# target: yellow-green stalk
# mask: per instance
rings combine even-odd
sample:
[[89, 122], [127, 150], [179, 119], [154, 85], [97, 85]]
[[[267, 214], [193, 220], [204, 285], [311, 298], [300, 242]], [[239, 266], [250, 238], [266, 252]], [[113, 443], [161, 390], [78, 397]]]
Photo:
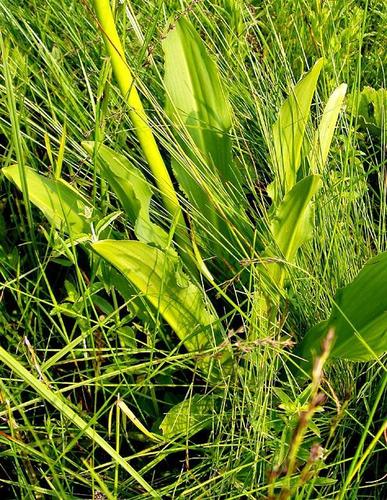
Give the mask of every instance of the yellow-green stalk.
[[165, 206], [173, 219], [178, 216], [177, 235], [180, 244], [187, 250], [188, 236], [179, 201], [170, 176], [158, 147], [146, 113], [134, 83], [134, 79], [126, 60], [124, 50], [117, 32], [109, 0], [94, 0], [95, 11], [112, 65], [113, 73], [118, 84], [121, 92], [129, 107], [129, 114], [142, 149], [160, 192]]

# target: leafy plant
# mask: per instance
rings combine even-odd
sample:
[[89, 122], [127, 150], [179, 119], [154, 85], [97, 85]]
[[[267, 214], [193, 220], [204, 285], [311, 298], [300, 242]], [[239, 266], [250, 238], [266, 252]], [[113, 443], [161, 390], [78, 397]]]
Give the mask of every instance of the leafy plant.
[[[188, 350], [199, 352], [210, 348], [211, 326], [216, 332], [214, 345], [218, 345], [223, 341], [219, 328], [219, 319], [213, 309], [210, 314], [205, 294], [184, 273], [184, 249], [172, 249], [168, 233], [150, 220], [149, 211], [152, 188], [142, 173], [124, 157], [103, 145], [89, 142], [84, 144], [85, 149], [96, 158], [96, 166], [117, 196], [139, 241], [102, 240], [91, 244], [91, 248], [122, 273], [136, 289], [142, 293], [171, 326]], [[213, 220], [224, 234], [233, 235], [233, 223], [219, 217], [216, 204], [205, 194], [207, 173], [211, 173], [210, 183], [216, 178], [232, 199], [232, 193], [239, 190], [238, 177], [232, 157], [229, 131], [231, 124], [230, 108], [222, 89], [215, 64], [206, 54], [203, 43], [188, 22], [182, 19], [165, 40], [167, 105], [180, 144], [197, 169], [198, 177], [187, 171], [185, 166], [173, 163], [178, 181], [194, 208], [201, 211], [211, 210], [213, 215], [205, 214], [205, 220]], [[286, 281], [287, 266], [294, 263], [299, 249], [313, 234], [312, 199], [321, 187], [321, 178], [315, 174], [300, 178], [300, 169], [305, 132], [309, 118], [311, 101], [323, 63], [321, 59], [294, 89], [281, 108], [276, 122], [273, 127], [273, 148], [272, 161], [278, 175], [269, 188], [273, 203], [269, 213], [269, 229], [272, 242], [261, 255], [269, 261], [263, 273], [268, 287], [267, 291], [257, 297], [258, 303], [266, 302], [265, 314], [275, 321]], [[26, 177], [32, 200], [58, 229], [63, 229], [75, 239], [80, 235], [89, 234], [94, 241], [96, 237], [91, 221], [91, 214], [99, 214], [97, 209], [64, 180], [50, 180], [28, 169]], [[331, 95], [307, 157], [311, 170], [320, 170], [326, 160], [345, 91], [343, 84]], [[317, 353], [322, 335], [314, 336], [313, 329], [308, 335], [303, 354], [309, 356], [312, 345]], [[337, 343], [333, 353], [352, 359], [362, 359], [361, 351], [365, 348], [367, 359], [369, 352], [365, 346], [357, 347], [357, 354], [351, 355], [351, 350], [340, 351]], [[21, 189], [17, 167], [8, 167], [2, 171]], [[354, 338], [341, 324], [331, 321], [329, 325], [338, 328], [338, 337]], [[377, 258], [369, 264], [376, 274], [384, 265], [383, 258]], [[371, 342], [371, 350], [375, 348], [371, 330], [363, 329], [364, 343]], [[202, 243], [200, 251], [208, 258], [214, 249]], [[378, 287], [368, 289], [371, 300]], [[350, 309], [346, 312], [350, 323], [354, 311]], [[372, 310], [366, 324], [376, 319]], [[377, 351], [382, 353], [386, 346], [378, 344]], [[183, 141], [182, 136], [192, 143], [190, 148]], [[119, 73], [122, 69], [119, 64], [114, 73]], [[184, 126], [184, 134], [180, 133], [180, 126]], [[235, 208], [243, 218], [243, 206], [242, 211]], [[197, 262], [199, 269], [204, 263]]]
[[[237, 298], [219, 285], [224, 279], [236, 280], [242, 259], [249, 259], [264, 285], [254, 291], [254, 312], [262, 318], [266, 336], [275, 337], [280, 327], [283, 298], [287, 296], [292, 267], [296, 266], [299, 250], [313, 235], [314, 221], [313, 201], [323, 187], [322, 175], [347, 87], [342, 84], [331, 94], [317, 129], [311, 130], [311, 107], [323, 61], [319, 60], [292, 90], [280, 109], [272, 130], [269, 161], [275, 176], [268, 190], [272, 201], [265, 220], [252, 219], [248, 193], [232, 149], [233, 117], [231, 106], [216, 65], [193, 26], [182, 16], [164, 39], [166, 109], [170, 125], [168, 150], [171, 155], [171, 176], [158, 147], [149, 118], [143, 106], [116, 30], [109, 1], [95, 0], [94, 4], [116, 80], [129, 107], [129, 114], [140, 145], [157, 187], [153, 186], [144, 173], [125, 156], [96, 141], [83, 142], [83, 147], [94, 161], [95, 168], [114, 194], [122, 210], [102, 216], [98, 206], [67, 182], [59, 178], [50, 179], [23, 165], [5, 167], [2, 171], [42, 212], [55, 229], [58, 239], [65, 233], [69, 238], [68, 247], [78, 243], [86, 252], [91, 271], [108, 290], [116, 289], [127, 303], [134, 302], [133, 313], [143, 322], [144, 310], [140, 301], [145, 300], [154, 314], [145, 318], [157, 324], [163, 319], [190, 353], [206, 382], [215, 386], [222, 381], [220, 373], [230, 377], [236, 364], [226, 320], [229, 303], [244, 320], [250, 318]], [[335, 341], [331, 353], [331, 357], [358, 361], [369, 359], [385, 351], [386, 297], [386, 254], [380, 254], [368, 263], [352, 284], [337, 294], [331, 318], [308, 331], [295, 353], [306, 361], [302, 368], [307, 371], [329, 329], [335, 330]], [[172, 407], [160, 426], [167, 440], [181, 434], [189, 435], [205, 426], [201, 418], [213, 410], [212, 401], [195, 396], [191, 401]], [[32, 379], [4, 353], [0, 353], [2, 360], [12, 368], [44, 398], [59, 409], [64, 402]], [[287, 419], [294, 428], [293, 409], [303, 408], [303, 397], [292, 407], [287, 395], [277, 392]], [[153, 216], [152, 200], [158, 193], [169, 215], [167, 219]], [[247, 340], [257, 346], [261, 340], [252, 328], [246, 332]], [[153, 492], [140, 476], [119, 461], [148, 492]], [[89, 430], [89, 435], [115, 459], [114, 452]], [[246, 293], [244, 276], [234, 289]], [[204, 291], [208, 282], [219, 295]], [[22, 167], [27, 188], [23, 188], [20, 173]], [[64, 406], [64, 416], [72, 416], [70, 409]], [[82, 419], [75, 423], [80, 429], [85, 427]], [[106, 308], [99, 307], [105, 313], [114, 313]], [[258, 365], [257, 357], [249, 357]], [[317, 434], [312, 422], [309, 427]]]

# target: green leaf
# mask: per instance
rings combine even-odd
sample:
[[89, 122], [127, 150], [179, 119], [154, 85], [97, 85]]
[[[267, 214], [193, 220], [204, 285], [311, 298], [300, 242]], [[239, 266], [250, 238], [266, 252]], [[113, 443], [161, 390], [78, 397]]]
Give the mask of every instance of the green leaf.
[[334, 329], [335, 335], [333, 347], [331, 351], [331, 357], [357, 361], [366, 361], [384, 353], [387, 349], [387, 252], [384, 252], [368, 261], [352, 283], [337, 292], [330, 318], [322, 322], [310, 329], [301, 343], [297, 351], [301, 357], [305, 358], [310, 363], [314, 356], [320, 354], [321, 343], [330, 329]]
[[[183, 124], [206, 165], [212, 172], [216, 172], [221, 182], [235, 184], [236, 175], [232, 159], [231, 140], [229, 136], [229, 131], [231, 127], [231, 108], [221, 83], [217, 67], [215, 63], [209, 56], [202, 40], [190, 23], [182, 16], [173, 30], [170, 31], [163, 43], [163, 47], [165, 55], [165, 75], [164, 79], [167, 92], [167, 99], [166, 106], [168, 114], [176, 126]], [[194, 194], [198, 190], [197, 182], [183, 167], [179, 167], [177, 172], [179, 180], [187, 195]], [[195, 159], [195, 155], [192, 151], [192, 146], [187, 144], [184, 149], [191, 158]], [[208, 175], [200, 162], [196, 162], [198, 169], [204, 178]]]
[[215, 314], [208, 311], [204, 303], [204, 296], [200, 289], [191, 283], [181, 270], [181, 261], [173, 252], [166, 252], [138, 241], [125, 241], [103, 240], [92, 244], [92, 248], [125, 276], [147, 299], [154, 306], [183, 342], [186, 348], [191, 351], [201, 350], [211, 347], [211, 340], [214, 333], [216, 334], [218, 319]]
[[306, 75], [295, 87], [293, 91], [281, 107], [278, 118], [273, 127], [273, 147], [274, 147], [272, 160], [277, 176], [276, 180], [272, 184], [269, 189], [270, 195], [275, 203], [278, 203], [282, 196], [292, 189], [296, 182], [297, 174], [301, 160], [301, 151], [306, 127], [309, 117], [312, 98], [316, 88], [318, 79], [323, 63], [323, 59], [319, 59], [312, 68]]
[[108, 183], [116, 195], [126, 213], [134, 227], [135, 234], [139, 240], [148, 243], [154, 243], [163, 248], [167, 247], [168, 241], [168, 235], [162, 228], [151, 222], [149, 214], [149, 210], [152, 194], [152, 190], [148, 182], [142, 172], [137, 168], [123, 155], [115, 152], [103, 144], [92, 142], [83, 142], [82, 145], [92, 158], [95, 153], [96, 164], [102, 176]]
[[[232, 214], [232, 222], [240, 228], [246, 226], [240, 204], [235, 202], [242, 192], [233, 160], [231, 140], [229, 133], [231, 125], [231, 108], [221, 83], [218, 70], [215, 63], [210, 57], [202, 40], [190, 23], [182, 17], [164, 40], [165, 66], [166, 110], [174, 126], [177, 148], [179, 158], [173, 157], [172, 162], [173, 170], [181, 188], [200, 217], [196, 216], [194, 226], [200, 242], [202, 238], [208, 253], [219, 258], [224, 257], [232, 264], [231, 253], [238, 246], [232, 244], [233, 237], [224, 214]], [[231, 209], [225, 209], [225, 203], [229, 204]], [[207, 229], [202, 231], [203, 223]]]
[[324, 110], [321, 120], [315, 135], [311, 150], [308, 157], [312, 171], [322, 173], [323, 168], [327, 159], [335, 128], [347, 89], [347, 84], [343, 84], [336, 88], [329, 98]]
[[[67, 182], [60, 179], [57, 180], [48, 178], [38, 173], [30, 168], [26, 167], [25, 172], [29, 198], [32, 203], [42, 211], [47, 219], [57, 228], [69, 234], [74, 238], [79, 234], [91, 234], [90, 220], [95, 211], [87, 199]], [[1, 172], [21, 190], [22, 185], [17, 164], [1, 169]]]
[[386, 126], [387, 120], [386, 116], [387, 104], [387, 89], [381, 88], [377, 90], [371, 87], [367, 86], [359, 93], [355, 93], [352, 102], [357, 106], [353, 106], [354, 110], [353, 112], [358, 116], [358, 120], [361, 128], [367, 131], [376, 137], [382, 137], [386, 132]]
[[214, 414], [213, 412], [214, 400], [212, 396], [208, 396], [194, 395], [193, 397], [182, 402], [174, 406], [168, 411], [160, 425], [163, 436], [168, 439], [178, 436], [184, 436], [189, 437], [203, 429], [210, 426], [213, 420]]
[[[321, 176], [311, 175], [298, 182], [286, 195], [277, 209], [272, 219], [270, 226], [273, 238], [280, 255], [285, 261], [290, 263], [294, 261], [298, 250], [312, 235], [313, 227], [311, 220], [312, 213], [310, 203], [313, 197], [321, 186]], [[278, 264], [273, 264], [271, 271], [271, 275], [276, 283], [281, 284], [284, 272], [282, 266]], [[270, 256], [279, 254], [275, 249], [269, 249], [265, 253]]]

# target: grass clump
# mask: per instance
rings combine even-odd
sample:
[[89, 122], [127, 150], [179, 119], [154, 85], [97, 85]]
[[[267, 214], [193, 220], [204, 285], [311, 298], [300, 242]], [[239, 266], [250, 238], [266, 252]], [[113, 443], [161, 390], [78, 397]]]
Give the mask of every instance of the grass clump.
[[2, 167], [0, 218], [0, 321], [2, 336], [0, 351], [0, 486], [6, 498], [383, 498], [385, 487], [385, 422], [386, 278], [385, 85], [382, 74], [384, 2], [266, 2], [215, 1], [175, 2], [81, 2], [49, 0], [45, 5], [7, 0], [0, 5], [1, 40], [0, 121]]

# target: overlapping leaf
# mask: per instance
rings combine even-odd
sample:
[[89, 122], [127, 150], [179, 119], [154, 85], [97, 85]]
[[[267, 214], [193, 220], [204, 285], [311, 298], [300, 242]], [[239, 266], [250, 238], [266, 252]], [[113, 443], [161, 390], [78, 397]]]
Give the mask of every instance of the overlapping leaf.
[[95, 155], [97, 167], [100, 171], [101, 175], [108, 183], [116, 195], [131, 222], [132, 222], [136, 236], [141, 241], [149, 243], [154, 243], [163, 248], [168, 244], [168, 235], [162, 228], [151, 222], [149, 212], [150, 203], [152, 195], [152, 190], [148, 182], [145, 177], [139, 169], [133, 166], [131, 162], [123, 155], [115, 152], [109, 148], [102, 144], [97, 144], [93, 142], [83, 142], [82, 145], [91, 156]]
[[369, 260], [351, 284], [337, 292], [330, 318], [312, 328], [306, 335], [298, 349], [299, 355], [309, 361], [316, 355], [320, 353], [321, 343], [329, 330], [333, 329], [335, 333], [335, 340], [330, 356], [355, 361], [365, 361], [383, 353], [387, 350], [387, 251]]
[[[98, 215], [88, 200], [78, 191], [65, 181], [60, 179], [51, 179], [46, 177], [27, 167], [25, 173], [30, 201], [43, 212], [45, 216], [56, 228], [61, 230], [70, 235], [74, 238], [82, 234], [91, 234], [90, 221], [91, 217]], [[17, 186], [19, 190], [23, 190], [19, 170], [17, 164], [1, 169], [5, 176]]]
[[301, 158], [301, 150], [304, 138], [307, 122], [309, 118], [312, 98], [316, 88], [319, 75], [324, 61], [320, 58], [306, 75], [294, 88], [292, 92], [281, 107], [278, 118], [273, 127], [273, 144], [274, 150], [272, 160], [278, 176], [269, 189], [269, 193], [276, 205], [284, 194], [291, 190], [297, 180], [297, 172], [300, 166]]
[[[311, 175], [298, 182], [287, 194], [284, 198], [274, 214], [271, 224], [271, 230], [273, 238], [281, 258], [290, 263], [294, 261], [298, 250], [304, 242], [312, 236], [313, 226], [310, 219], [312, 215], [310, 202], [315, 194], [321, 186], [321, 178], [315, 175]], [[274, 263], [271, 274], [275, 282], [280, 285], [282, 281], [283, 271], [283, 266]], [[274, 255], [277, 253], [275, 249], [271, 249], [269, 254]]]
[[[177, 156], [185, 154], [189, 161], [179, 161], [173, 158], [172, 163], [176, 178], [191, 204], [202, 215], [208, 229], [205, 238], [211, 241], [211, 253], [220, 256], [225, 255], [225, 246], [229, 245], [233, 238], [229, 223], [225, 219], [224, 213], [232, 213], [231, 217], [233, 224], [237, 225], [243, 234], [250, 235], [251, 231], [241, 203], [234, 200], [240, 200], [242, 191], [236, 167], [233, 161], [231, 139], [229, 133], [231, 125], [231, 109], [220, 79], [218, 70], [215, 63], [208, 54], [205, 46], [199, 35], [188, 21], [182, 17], [163, 42], [165, 61], [166, 110], [174, 125], [175, 135], [179, 148]], [[219, 204], [223, 205], [223, 214], [220, 215]], [[224, 209], [227, 203], [231, 209]]]
[[211, 341], [215, 336], [215, 342], [220, 343], [218, 332], [218, 319], [214, 313], [209, 311], [204, 303], [203, 295], [199, 288], [192, 284], [182, 272], [180, 260], [174, 253], [166, 252], [138, 241], [125, 241], [103, 240], [92, 244], [93, 249], [123, 274], [147, 299], [154, 306], [183, 342], [187, 349], [193, 351], [202, 350], [212, 345]]
[[213, 411], [214, 399], [212, 396], [205, 396], [196, 395], [174, 406], [168, 411], [160, 425], [164, 438], [172, 438], [176, 436], [185, 436], [189, 437], [203, 429], [211, 425], [214, 415]]

